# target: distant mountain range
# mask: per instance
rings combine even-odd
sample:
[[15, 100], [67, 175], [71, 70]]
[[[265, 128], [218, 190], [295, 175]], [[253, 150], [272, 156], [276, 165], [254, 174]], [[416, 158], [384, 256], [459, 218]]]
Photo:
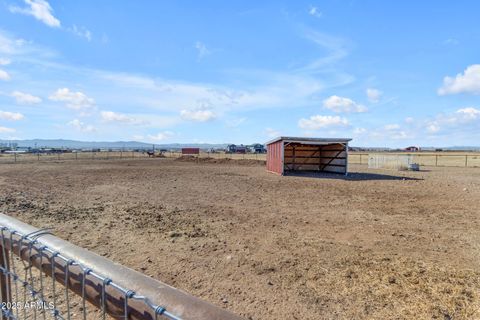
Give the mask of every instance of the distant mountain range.
[[[135, 141], [116, 141], [112, 142], [106, 141], [82, 141], [59, 139], [41, 139], [19, 140], [0, 140], [0, 144], [16, 143], [20, 148], [40, 148], [44, 147], [51, 148], [86, 149], [98, 148], [103, 149], [151, 149], [153, 145], [157, 148], [162, 149], [179, 149], [185, 147], [197, 147], [202, 149], [221, 148], [226, 148], [227, 144], [189, 143], [154, 144]], [[478, 151], [480, 150], [480, 146], [450, 146], [446, 147], [422, 147], [422, 150], [436, 150], [434, 149], [468, 151], [473, 150]], [[390, 148], [385, 148], [383, 149], [387, 150]]]
[[20, 140], [0, 140], [0, 144], [16, 143], [18, 147], [25, 148], [43, 148], [41, 147], [51, 148], [86, 149], [98, 148], [103, 149], [152, 149], [153, 144], [157, 148], [172, 149], [176, 149], [184, 147], [197, 147], [202, 149], [219, 148], [225, 148], [228, 144], [206, 144], [192, 143], [184, 144], [180, 143], [162, 144], [155, 144], [132, 141], [116, 141], [112, 142], [104, 141], [82, 141], [59, 139], [42, 139]]

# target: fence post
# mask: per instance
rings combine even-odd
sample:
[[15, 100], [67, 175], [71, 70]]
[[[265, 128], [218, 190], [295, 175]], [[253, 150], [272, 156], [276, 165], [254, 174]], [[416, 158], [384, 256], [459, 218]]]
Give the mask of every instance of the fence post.
[[16, 164], [17, 160], [17, 154], [15, 151], [14, 156], [14, 161]]
[[468, 155], [465, 155], [465, 167], [469, 166], [468, 165]]
[[360, 158], [360, 159], [359, 163], [362, 164], [362, 154], [359, 154]]
[[[0, 289], [1, 301], [2, 305], [1, 306], [2, 310], [0, 314], [0, 319], [9, 319], [9, 317], [4, 317], [3, 311], [9, 311], [11, 302], [10, 279], [9, 275], [6, 273], [2, 273], [0, 276]], [[0, 266], [6, 271], [10, 271], [9, 264], [9, 259], [8, 261], [9, 254], [8, 250], [0, 244]]]
[[435, 157], [435, 165], [437, 168], [438, 164], [438, 154], [436, 154]]
[[37, 160], [40, 161], [40, 153], [37, 153]]
[[75, 160], [78, 160], [78, 152], [75, 152]]

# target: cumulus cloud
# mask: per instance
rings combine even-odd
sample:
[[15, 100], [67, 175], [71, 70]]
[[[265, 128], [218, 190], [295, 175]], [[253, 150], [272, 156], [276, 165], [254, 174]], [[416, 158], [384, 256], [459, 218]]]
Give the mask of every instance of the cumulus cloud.
[[0, 126], [0, 133], [14, 133], [16, 130], [12, 128], [9, 128]]
[[429, 125], [426, 128], [427, 132], [431, 133], [435, 133], [439, 131], [440, 129], [440, 128], [437, 124], [433, 124], [433, 123]]
[[367, 129], [363, 128], [356, 128], [353, 130], [353, 134], [356, 135], [361, 135], [367, 132]]
[[42, 99], [39, 97], [26, 93], [18, 91], [13, 91], [11, 94], [11, 96], [15, 98], [17, 104], [37, 104], [42, 102]]
[[384, 129], [387, 130], [395, 130], [400, 129], [400, 125], [396, 124], [388, 124], [384, 126]]
[[449, 38], [445, 40], [441, 43], [444, 45], [457, 45], [461, 42], [458, 39], [454, 38]]
[[441, 95], [456, 94], [461, 93], [480, 94], [480, 64], [476, 64], [467, 67], [463, 73], [459, 73], [454, 77], [445, 76], [442, 87], [438, 89], [438, 94]]
[[323, 14], [319, 10], [317, 7], [312, 6], [309, 11], [309, 13], [310, 15], [315, 17], [317, 18], [321, 18]]
[[480, 110], [472, 107], [466, 107], [468, 108], [463, 108], [456, 111], [456, 113], [460, 115], [466, 120], [475, 120], [480, 119]]
[[198, 59], [201, 59], [211, 54], [211, 52], [203, 42], [197, 41], [195, 44], [195, 48], [197, 49], [198, 55]]
[[347, 113], [354, 112], [366, 112], [368, 108], [348, 98], [333, 95], [323, 101], [323, 106], [328, 109], [338, 113], [343, 113], [343, 112]]
[[216, 114], [211, 110], [205, 109], [198, 109], [194, 110], [181, 110], [180, 115], [182, 119], [190, 121], [199, 122], [206, 122], [212, 120], [216, 118]]
[[372, 88], [368, 88], [366, 91], [366, 93], [367, 97], [370, 102], [375, 103], [379, 102], [379, 101], [381, 97], [382, 93], [380, 90]]
[[90, 98], [83, 93], [78, 91], [79, 92], [74, 92], [67, 88], [59, 88], [56, 92], [49, 96], [49, 99], [53, 101], [64, 102], [68, 108], [79, 111], [85, 110], [94, 107], [95, 103], [94, 99]]
[[168, 139], [175, 135], [174, 134], [174, 133], [170, 131], [162, 131], [164, 132], [160, 132], [154, 135], [148, 135], [149, 140], [156, 141], [163, 141]]
[[21, 120], [24, 119], [24, 115], [20, 113], [4, 111], [0, 111], [0, 119], [4, 120], [15, 121]]
[[10, 80], [11, 77], [10, 76], [8, 72], [4, 70], [0, 69], [0, 80], [6, 81]]
[[228, 119], [225, 123], [227, 127], [231, 128], [235, 128], [239, 126], [244, 123], [247, 119], [246, 117], [242, 117], [240, 118], [236, 118]]
[[74, 27], [67, 29], [67, 30], [80, 37], [85, 39], [90, 42], [92, 38], [91, 31], [86, 28], [82, 26], [79, 27], [75, 25], [72, 26]]
[[72, 127], [79, 131], [84, 132], [95, 132], [96, 130], [96, 128], [94, 126], [90, 125], [88, 125], [84, 123], [78, 119], [75, 119], [67, 123], [67, 125]]
[[325, 128], [336, 127], [344, 127], [349, 125], [349, 121], [345, 118], [338, 116], [330, 116], [314, 115], [307, 119], [303, 118], [299, 120], [298, 124], [300, 128], [308, 130], [317, 130]]
[[433, 119], [426, 120], [425, 124], [427, 132], [432, 133], [439, 133], [440, 131], [451, 130], [461, 130], [465, 132], [473, 130], [478, 132], [478, 127], [480, 124], [480, 109], [472, 107], [468, 107], [459, 109], [452, 113], [441, 114], [437, 116]]
[[146, 121], [143, 121], [132, 116], [131, 116], [124, 114], [111, 111], [103, 111], [100, 113], [101, 117], [104, 122], [113, 122], [126, 124], [130, 124], [137, 125], [146, 124]]
[[36, 19], [42, 22], [50, 27], [60, 27], [61, 23], [53, 14], [53, 9], [47, 1], [43, 0], [24, 0], [26, 7], [11, 6], [9, 10], [13, 13], [19, 13], [32, 16]]
[[281, 135], [281, 132], [278, 130], [276, 130], [272, 128], [266, 128], [265, 131], [265, 133], [268, 137], [273, 138], [277, 137]]

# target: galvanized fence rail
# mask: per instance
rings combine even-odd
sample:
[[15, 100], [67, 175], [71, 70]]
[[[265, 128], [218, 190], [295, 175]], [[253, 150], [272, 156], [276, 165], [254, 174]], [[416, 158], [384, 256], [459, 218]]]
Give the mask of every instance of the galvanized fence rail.
[[196, 319], [200, 320], [213, 319], [239, 320], [240, 318], [225, 310], [219, 308], [172, 287], [78, 247], [52, 235], [50, 229], [37, 229], [4, 214], [0, 214], [0, 277], [1, 319], [58, 319], [62, 320], [79, 319], [122, 319], [145, 320], [162, 319], [181, 320]]

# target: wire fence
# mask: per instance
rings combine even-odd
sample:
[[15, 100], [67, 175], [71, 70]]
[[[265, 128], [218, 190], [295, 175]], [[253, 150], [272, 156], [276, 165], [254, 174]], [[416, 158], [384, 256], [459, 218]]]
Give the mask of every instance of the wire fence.
[[[59, 161], [75, 161], [100, 160], [145, 159], [160, 158], [164, 157], [171, 158], [177, 158], [182, 156], [181, 152], [176, 151], [156, 152], [153, 156], [150, 152], [144, 151], [102, 151], [98, 152], [72, 152], [48, 154], [20, 153], [0, 154], [0, 164], [5, 163], [19, 163], [36, 162]], [[404, 155], [411, 156], [413, 162], [423, 166], [452, 167], [480, 167], [480, 153], [471, 152], [457, 153], [440, 152], [434, 153], [371, 153], [349, 152], [349, 163], [367, 165], [369, 156], [377, 154], [382, 155]], [[239, 154], [219, 152], [202, 152], [194, 157], [205, 158], [243, 160], [253, 160], [266, 161], [266, 153], [251, 153]]]
[[[207, 319], [203, 317], [184, 317], [172, 311], [168, 306], [157, 304], [141, 293], [122, 285], [118, 281], [140, 279], [132, 282], [135, 286], [154, 283], [153, 288], [163, 288], [163, 295], [175, 295], [174, 300], [184, 299], [186, 306], [176, 303], [174, 307], [182, 313], [189, 314], [184, 310], [195, 307], [201, 310], [200, 314], [210, 313], [214, 315], [208, 319], [239, 319], [223, 310], [218, 309], [193, 297], [189, 297], [175, 289], [121, 266], [117, 266], [112, 262], [98, 256], [91, 258], [93, 254], [77, 247], [69, 254], [68, 249], [73, 246], [62, 240], [53, 236], [49, 229], [29, 229], [36, 231], [25, 233], [4, 224], [12, 220], [21, 226], [21, 223], [3, 214], [0, 217], [0, 279], [1, 319], [57, 319], [64, 320], [77, 319], [90, 320], [127, 319], [144, 320], [171, 319], [175, 320], [186, 319]], [[95, 260], [110, 270], [120, 270], [118, 275], [119, 279], [115, 279], [99, 272], [90, 264], [81, 261]], [[55, 246], [63, 248], [68, 252], [59, 251]], [[49, 237], [47, 244], [42, 239]], [[79, 256], [74, 260], [72, 256]]]
[[349, 162], [352, 164], [368, 164], [369, 158], [373, 156], [380, 156], [384, 155], [393, 156], [409, 156], [411, 163], [416, 163], [422, 166], [447, 167], [480, 167], [480, 153], [470, 152], [472, 153], [449, 153], [445, 152], [441, 153], [387, 153], [363, 153], [349, 152]]

